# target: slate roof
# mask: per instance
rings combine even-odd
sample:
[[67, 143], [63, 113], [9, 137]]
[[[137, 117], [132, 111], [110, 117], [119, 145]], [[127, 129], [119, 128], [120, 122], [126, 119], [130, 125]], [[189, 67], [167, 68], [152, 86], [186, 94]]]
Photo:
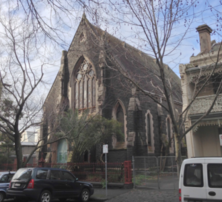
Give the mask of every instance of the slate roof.
[[[132, 78], [147, 91], [154, 93], [160, 96], [163, 96], [163, 88], [162, 81], [158, 78], [159, 72], [159, 68], [155, 61], [155, 59], [151, 57], [147, 54], [137, 49], [106, 32], [97, 27], [93, 25], [87, 20], [85, 16], [82, 17], [85, 18], [86, 23], [90, 28], [93, 32], [96, 37], [104, 39], [105, 43], [106, 54], [112, 57], [112, 61], [116, 63], [115, 65], [118, 65], [127, 72], [130, 76]], [[165, 73], [166, 77], [170, 79], [173, 90], [173, 97], [174, 101], [182, 102], [181, 91], [181, 85], [180, 78], [165, 64]]]

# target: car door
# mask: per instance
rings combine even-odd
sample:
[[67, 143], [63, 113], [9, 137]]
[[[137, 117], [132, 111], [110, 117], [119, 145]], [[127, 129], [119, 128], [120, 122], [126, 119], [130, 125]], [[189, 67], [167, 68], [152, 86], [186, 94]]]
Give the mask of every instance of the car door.
[[51, 189], [51, 185], [50, 185], [48, 177], [49, 173], [49, 169], [45, 168], [39, 168], [35, 169], [35, 183], [34, 181], [35, 190], [39, 190], [37, 191], [44, 189], [42, 188], [46, 188], [50, 187]]
[[61, 179], [62, 175], [61, 177], [61, 171], [59, 170], [50, 170], [49, 178], [49, 182], [51, 186], [51, 188], [52, 186], [54, 190], [53, 191], [55, 197], [59, 198], [64, 196], [64, 193], [66, 189], [65, 188], [63, 183]]
[[70, 172], [66, 171], [62, 171], [63, 176], [62, 180], [63, 179], [66, 189], [66, 195], [69, 197], [73, 197], [79, 194], [80, 192], [79, 182], [78, 184], [76, 180], [76, 179]]
[[207, 179], [207, 199], [211, 201], [215, 201], [214, 200], [218, 202], [222, 202], [222, 163], [218, 163], [210, 162], [208, 160], [207, 167], [206, 177]]

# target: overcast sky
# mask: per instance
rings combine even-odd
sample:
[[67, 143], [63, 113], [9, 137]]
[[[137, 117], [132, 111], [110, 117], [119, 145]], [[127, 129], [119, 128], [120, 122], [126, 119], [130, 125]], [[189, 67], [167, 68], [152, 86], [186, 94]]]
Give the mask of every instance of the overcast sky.
[[[73, 8], [70, 11], [71, 15], [67, 16], [61, 13], [60, 14], [60, 21], [58, 16], [51, 16], [50, 8], [43, 4], [39, 4], [38, 9], [45, 20], [56, 26], [59, 31], [60, 29], [59, 35], [63, 41], [60, 41], [60, 44], [54, 45], [48, 40], [46, 41], [42, 40], [42, 43], [47, 49], [43, 51], [47, 58], [47, 63], [44, 67], [44, 81], [47, 83], [36, 90], [35, 95], [46, 97], [57, 74], [60, 67], [61, 56], [62, 50], [68, 50], [70, 44], [74, 36], [80, 22], [84, 9], [78, 4], [73, 4]], [[213, 29], [213, 33], [211, 35], [211, 40], [216, 40], [218, 43], [221, 39], [221, 23], [220, 25], [221, 17], [222, 3], [217, 0], [211, 0], [209, 5], [206, 0], [201, 0], [193, 10], [194, 14], [192, 16], [192, 10], [190, 10], [187, 17], [192, 20], [192, 23], [185, 38], [172, 54], [164, 58], [164, 62], [169, 65], [179, 77], [179, 64], [184, 63], [189, 63], [189, 59], [192, 54], [196, 55], [200, 52], [199, 37], [196, 31], [196, 27], [203, 24], [208, 24]], [[119, 26], [111, 22], [109, 16], [104, 12], [98, 9], [99, 10], [95, 10], [103, 20], [98, 19], [96, 25], [113, 35], [137, 48], [141, 45], [141, 40], [136, 38], [130, 26], [126, 25]], [[175, 25], [172, 31], [172, 36], [177, 37], [181, 36], [187, 28], [182, 21]], [[8, 8], [5, 3], [5, 0], [0, 0], [1, 7], [0, 10], [0, 15], [6, 18], [8, 15], [7, 10]], [[41, 55], [32, 60], [32, 66], [37, 69], [43, 61]], [[24, 13], [17, 11], [15, 16], [18, 20], [23, 17]], [[86, 9], [86, 15], [90, 22], [95, 23], [95, 19], [91, 19]], [[9, 1], [16, 3], [9, 6], [16, 7], [17, 5], [15, 0], [11, 0]], [[0, 27], [0, 35], [5, 30]], [[167, 49], [171, 48], [170, 44]], [[105, 23], [104, 19], [108, 21]]]
[[[190, 17], [193, 21], [184, 39], [181, 43], [179, 47], [169, 56], [165, 57], [164, 62], [170, 66], [179, 77], [179, 63], [189, 63], [189, 59], [192, 54], [197, 55], [200, 50], [199, 40], [199, 36], [196, 31], [196, 27], [203, 24], [207, 24], [213, 29], [213, 33], [211, 35], [211, 40], [216, 40], [218, 43], [221, 39], [221, 27], [217, 26], [218, 24], [216, 16], [219, 13], [215, 12], [222, 10], [222, 4], [217, 0], [211, 0], [210, 3], [212, 8], [204, 1], [200, 1], [194, 9], [194, 16], [190, 13]], [[61, 53], [62, 49], [68, 49], [68, 45], [70, 44], [81, 19], [82, 14], [84, 10], [79, 7], [76, 11], [75, 17], [76, 15], [75, 21], [72, 21], [72, 25], [64, 27], [64, 32], [66, 32], [66, 36], [65, 40], [67, 46], [59, 47], [54, 52], [54, 56], [53, 67], [48, 68], [46, 72], [46, 77], [49, 82], [53, 82], [54, 79], [59, 69], [60, 65], [60, 61]], [[135, 47], [138, 47], [139, 40], [135, 39], [129, 26], [123, 26], [119, 29], [117, 29], [117, 26], [110, 23], [104, 23], [104, 21], [100, 21], [97, 25], [111, 34], [132, 45]], [[172, 36], [179, 36], [183, 34], [187, 28], [181, 21], [180, 24], [176, 24], [172, 32]], [[93, 21], [87, 14], [87, 18], [93, 23]], [[101, 13], [101, 11], [97, 11], [102, 15], [105, 16], [105, 13]], [[67, 20], [67, 24], [69, 24], [69, 20]], [[170, 49], [170, 44], [168, 48]]]

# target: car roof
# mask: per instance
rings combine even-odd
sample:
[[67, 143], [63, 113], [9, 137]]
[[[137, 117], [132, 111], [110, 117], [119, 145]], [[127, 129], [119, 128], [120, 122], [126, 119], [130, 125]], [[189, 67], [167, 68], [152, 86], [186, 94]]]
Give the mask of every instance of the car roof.
[[212, 161], [218, 162], [222, 162], [222, 157], [193, 157], [195, 158], [184, 159], [183, 163], [184, 161], [184, 163], [188, 163], [191, 162], [189, 163], [202, 162], [209, 161], [214, 162]]
[[22, 169], [47, 169], [54, 170], [67, 171], [66, 169], [58, 168], [44, 167], [27, 167]]
[[2, 172], [1, 170], [0, 175], [5, 174], [9, 174], [7, 173], [14, 174], [16, 173], [16, 171], [4, 171]]

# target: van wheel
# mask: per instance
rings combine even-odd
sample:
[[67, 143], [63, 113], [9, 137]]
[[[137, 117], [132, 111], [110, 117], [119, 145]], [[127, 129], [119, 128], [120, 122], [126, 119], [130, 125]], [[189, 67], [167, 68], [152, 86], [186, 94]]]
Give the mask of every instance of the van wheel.
[[89, 199], [89, 195], [90, 197], [89, 192], [90, 191], [86, 188], [84, 188], [81, 193], [80, 198], [81, 201], [83, 202], [87, 202]]
[[5, 194], [2, 192], [0, 192], [0, 202], [4, 202], [3, 201], [5, 197]]
[[51, 200], [51, 192], [47, 191], [49, 190], [45, 190], [41, 192], [43, 193], [40, 194], [40, 198], [39, 202], [50, 202]]

